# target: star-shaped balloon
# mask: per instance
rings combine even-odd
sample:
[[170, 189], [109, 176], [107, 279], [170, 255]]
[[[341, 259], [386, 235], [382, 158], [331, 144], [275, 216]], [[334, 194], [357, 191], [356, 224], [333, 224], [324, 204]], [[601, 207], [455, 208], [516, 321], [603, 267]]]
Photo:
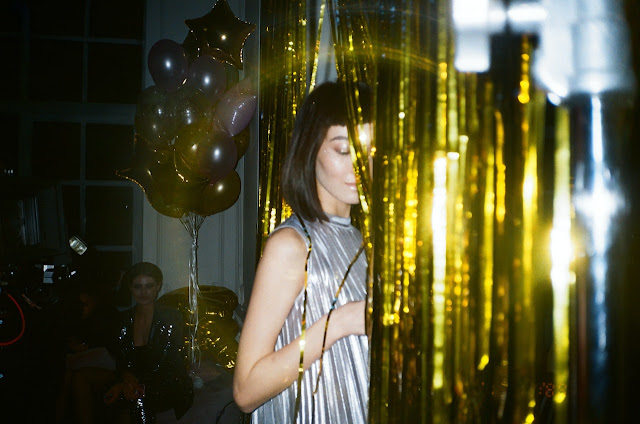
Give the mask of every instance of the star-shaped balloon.
[[208, 54], [221, 61], [227, 62], [238, 69], [243, 69], [243, 49], [246, 39], [257, 25], [242, 21], [235, 16], [226, 0], [218, 0], [212, 9], [204, 16], [194, 19], [189, 19], [185, 21], [190, 30], [183, 46], [188, 50], [195, 50], [195, 55]]

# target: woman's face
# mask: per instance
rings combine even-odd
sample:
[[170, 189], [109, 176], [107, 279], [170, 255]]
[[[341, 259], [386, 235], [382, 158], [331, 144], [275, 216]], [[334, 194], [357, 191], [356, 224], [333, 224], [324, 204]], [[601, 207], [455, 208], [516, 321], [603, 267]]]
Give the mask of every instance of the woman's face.
[[144, 275], [138, 275], [133, 280], [130, 287], [133, 297], [137, 304], [145, 305], [155, 302], [161, 287], [152, 277]]
[[[318, 152], [316, 160], [316, 181], [318, 197], [324, 211], [329, 214], [346, 217], [350, 215], [350, 206], [359, 203], [358, 187], [353, 167], [348, 136], [347, 126], [331, 126], [328, 130], [324, 140]], [[360, 129], [359, 133], [368, 150], [370, 144], [371, 124]]]

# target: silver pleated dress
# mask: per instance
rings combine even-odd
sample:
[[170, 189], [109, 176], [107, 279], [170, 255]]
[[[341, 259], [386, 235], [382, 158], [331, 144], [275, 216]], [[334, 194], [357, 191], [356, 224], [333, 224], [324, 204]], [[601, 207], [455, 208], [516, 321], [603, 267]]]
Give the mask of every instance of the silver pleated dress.
[[[367, 420], [369, 380], [369, 354], [367, 337], [351, 335], [339, 340], [324, 353], [322, 373], [317, 393], [313, 395], [319, 370], [319, 359], [303, 374], [300, 409], [297, 419], [294, 415], [297, 392], [297, 382], [255, 410], [252, 415], [252, 424], [283, 424], [287, 423], [316, 424], [364, 424]], [[346, 218], [328, 215], [330, 222], [305, 222], [312, 244], [312, 249], [308, 262], [306, 328], [328, 313], [337, 290], [351, 262], [357, 253], [362, 242], [362, 235], [351, 223], [350, 218]], [[363, 251], [353, 265], [337, 300], [336, 308], [350, 301], [357, 301], [366, 299], [366, 275], [367, 261]], [[278, 337], [275, 348], [276, 352], [300, 336], [304, 299], [304, 289], [297, 297]], [[295, 229], [308, 244], [308, 239], [297, 217], [292, 215], [274, 231], [287, 227]]]

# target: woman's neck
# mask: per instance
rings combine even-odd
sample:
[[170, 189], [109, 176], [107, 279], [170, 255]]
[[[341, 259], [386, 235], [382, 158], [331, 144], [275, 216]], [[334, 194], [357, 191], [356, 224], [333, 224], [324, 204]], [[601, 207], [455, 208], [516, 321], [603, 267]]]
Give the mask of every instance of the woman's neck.
[[150, 303], [148, 304], [137, 304], [135, 308], [135, 311], [136, 315], [142, 318], [147, 319], [151, 319], [153, 315], [154, 309], [154, 303]]

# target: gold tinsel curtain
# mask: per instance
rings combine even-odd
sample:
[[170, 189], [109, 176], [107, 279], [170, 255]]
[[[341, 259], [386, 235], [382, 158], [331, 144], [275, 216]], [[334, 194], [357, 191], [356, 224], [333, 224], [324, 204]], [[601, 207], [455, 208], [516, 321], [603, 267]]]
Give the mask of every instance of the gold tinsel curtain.
[[[372, 12], [370, 32], [375, 53], [377, 92], [376, 151], [371, 209], [373, 247], [373, 320], [370, 422], [529, 422], [551, 410], [548, 405], [554, 401], [558, 418], [565, 414], [568, 367], [570, 260], [567, 250], [556, 258], [552, 305], [550, 276], [549, 235], [553, 224], [557, 245], [567, 247], [569, 210], [558, 208], [557, 222], [543, 212], [568, 203], [569, 179], [545, 177], [545, 170], [553, 169], [562, 177], [568, 176], [569, 162], [564, 150], [555, 154], [554, 136], [545, 135], [546, 97], [530, 87], [531, 44], [527, 38], [502, 40], [502, 68], [483, 76], [460, 74], [454, 70], [450, 2], [388, 1]], [[567, 148], [566, 120], [558, 119], [558, 149]], [[552, 342], [543, 338], [555, 333], [555, 359]], [[543, 195], [541, 186], [555, 183], [547, 193]], [[555, 306], [553, 321], [544, 319]]]
[[284, 203], [280, 189], [280, 167], [283, 161], [295, 120], [297, 106], [306, 93], [307, 81], [307, 7], [305, 1], [271, 0], [261, 2], [261, 25], [260, 34], [261, 40], [260, 75], [260, 148], [259, 221], [257, 248], [260, 253], [268, 235], [290, 213]]
[[[573, 413], [568, 404], [576, 399], [576, 344], [575, 275], [573, 261], [569, 113], [548, 103], [545, 94], [533, 88], [530, 70], [534, 43], [526, 37], [503, 37], [495, 40], [493, 62], [501, 65], [482, 75], [460, 74], [453, 67], [453, 41], [450, 0], [418, 1], [385, 0], [374, 2], [355, 0], [326, 0], [331, 22], [316, 26], [332, 31], [338, 74], [351, 96], [353, 128], [358, 121], [357, 82], [373, 86], [376, 102], [375, 139], [373, 145], [373, 184], [363, 183], [359, 221], [368, 249], [370, 268], [371, 378], [369, 423], [550, 422], [567, 422]], [[318, 50], [314, 39], [305, 45], [306, 3], [269, 0], [262, 3], [262, 27], [261, 88], [261, 241], [284, 215], [278, 184], [279, 167], [295, 115], [296, 106], [305, 92]], [[361, 180], [367, 182], [369, 171], [359, 146], [354, 146], [354, 165]]]

